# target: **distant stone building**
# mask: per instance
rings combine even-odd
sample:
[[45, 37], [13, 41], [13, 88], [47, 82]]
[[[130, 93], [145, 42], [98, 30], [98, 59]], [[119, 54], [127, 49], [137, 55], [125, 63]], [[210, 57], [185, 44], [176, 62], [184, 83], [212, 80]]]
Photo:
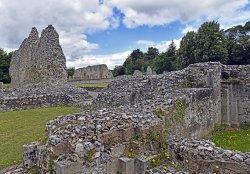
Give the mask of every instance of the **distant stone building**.
[[10, 87], [15, 89], [36, 88], [42, 88], [44, 87], [63, 84], [67, 81], [66, 64], [65, 65], [66, 60], [61, 47], [59, 43], [59, 35], [51, 24], [47, 28], [42, 31], [40, 39], [37, 29], [33, 27], [30, 34], [28, 38], [24, 39], [19, 49], [13, 53], [9, 69], [10, 73], [11, 81]]
[[112, 72], [108, 69], [107, 65], [103, 64], [99, 65], [90, 66], [81, 68], [75, 70], [75, 72], [73, 76], [69, 81], [80, 81], [82, 80], [105, 79], [113, 78], [113, 76]]

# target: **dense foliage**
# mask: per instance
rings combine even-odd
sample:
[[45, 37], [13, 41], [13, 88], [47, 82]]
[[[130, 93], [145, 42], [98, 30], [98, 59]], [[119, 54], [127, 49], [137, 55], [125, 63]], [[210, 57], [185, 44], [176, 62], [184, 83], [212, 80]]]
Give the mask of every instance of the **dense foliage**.
[[7, 52], [0, 48], [0, 82], [9, 83], [10, 83], [9, 69], [11, 57], [12, 55], [12, 51], [11, 53], [7, 53]]
[[73, 76], [75, 72], [75, 68], [74, 67], [70, 67], [66, 69], [67, 74], [68, 78], [70, 77], [74, 77]]
[[127, 74], [133, 74], [134, 70], [146, 71], [147, 66], [151, 66], [156, 73], [161, 73], [169, 71], [178, 70], [186, 67], [190, 64], [201, 62], [213, 61], [220, 62], [224, 64], [230, 64], [234, 65], [241, 64], [250, 64], [250, 22], [248, 22], [243, 26], [239, 25], [228, 29], [225, 31], [221, 30], [218, 22], [212, 21], [210, 22], [206, 22], [201, 25], [197, 32], [192, 31], [187, 33], [182, 39], [180, 43], [180, 47], [181, 48], [177, 49], [173, 41], [171, 43], [165, 52], [159, 53], [159, 50], [157, 48], [149, 47], [147, 52], [143, 53], [141, 50], [137, 49], [132, 52], [125, 61], [123, 65], [119, 66], [114, 69], [114, 76], [122, 75]]

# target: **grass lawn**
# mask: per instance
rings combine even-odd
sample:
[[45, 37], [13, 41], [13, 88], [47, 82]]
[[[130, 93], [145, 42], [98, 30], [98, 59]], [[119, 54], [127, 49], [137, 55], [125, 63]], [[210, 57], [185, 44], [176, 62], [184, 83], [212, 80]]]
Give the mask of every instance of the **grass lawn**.
[[100, 83], [96, 84], [74, 84], [74, 86], [85, 87], [107, 87], [109, 83]]
[[63, 106], [53, 107], [46, 108], [25, 110], [9, 112], [4, 112], [0, 113], [0, 169], [8, 166], [13, 164], [20, 163], [22, 159], [23, 151], [23, 144], [29, 143], [35, 141], [41, 141], [45, 139], [45, 126], [46, 122], [53, 119], [57, 116], [61, 115], [65, 115], [71, 113], [80, 112], [81, 109], [71, 107]]
[[248, 152], [250, 152], [250, 123], [249, 125], [244, 127], [245, 128], [231, 129], [224, 126], [214, 131], [212, 138], [212, 140], [217, 146], [235, 151]]
[[3, 84], [3, 87], [7, 89], [8, 87], [9, 89], [9, 84]]

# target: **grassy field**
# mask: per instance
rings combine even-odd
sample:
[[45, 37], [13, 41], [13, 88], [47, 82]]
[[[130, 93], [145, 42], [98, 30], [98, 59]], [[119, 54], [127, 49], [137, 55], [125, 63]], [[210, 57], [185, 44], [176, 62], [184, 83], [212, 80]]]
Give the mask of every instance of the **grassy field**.
[[225, 126], [217, 127], [213, 133], [212, 140], [217, 146], [235, 151], [248, 152], [250, 152], [250, 123], [249, 125], [245, 126], [242, 128], [235, 129], [229, 128]]
[[29, 143], [35, 141], [41, 141], [45, 139], [45, 125], [47, 121], [53, 119], [57, 116], [81, 111], [81, 109], [71, 107], [63, 106], [58, 107], [53, 107], [47, 108], [26, 110], [0, 113], [0, 169], [8, 166], [13, 164], [20, 163], [22, 159], [22, 155], [23, 151], [22, 148], [23, 144]]
[[86, 87], [107, 87], [109, 83], [100, 83], [96, 84], [76, 84], [73, 86]]

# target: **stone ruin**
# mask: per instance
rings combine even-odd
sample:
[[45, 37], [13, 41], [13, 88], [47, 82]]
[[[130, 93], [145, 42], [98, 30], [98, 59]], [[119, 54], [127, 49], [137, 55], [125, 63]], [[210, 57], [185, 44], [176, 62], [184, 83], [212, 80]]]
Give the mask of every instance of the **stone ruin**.
[[66, 84], [67, 78], [65, 59], [62, 49], [59, 43], [59, 38], [58, 34], [52, 25], [50, 25], [45, 29], [43, 30], [40, 39], [36, 28], [32, 28], [28, 38], [24, 39], [19, 49], [13, 53], [11, 60], [10, 69], [11, 82], [10, 89], [0, 89], [0, 112], [24, 109], [62, 105], [72, 105], [82, 107], [86, 106], [91, 102], [91, 98], [86, 90], [84, 89]]
[[65, 65], [66, 60], [61, 47], [59, 43], [59, 35], [51, 24], [45, 29], [43, 30], [40, 39], [39, 34], [36, 28], [32, 28], [31, 32], [28, 38], [24, 39], [19, 49], [13, 53], [11, 60], [10, 67], [9, 71], [10, 71], [11, 82], [10, 87], [15, 89], [36, 88], [41, 88], [51, 86], [56, 86], [64, 84], [67, 81], [66, 64]]
[[[36, 142], [24, 146], [23, 167], [9, 172], [15, 174], [27, 173], [30, 168], [41, 174], [53, 173], [68, 174], [76, 173], [83, 174], [112, 174], [123, 173], [127, 174], [186, 173], [227, 173], [231, 174], [242, 173], [250, 173], [250, 152], [243, 153], [227, 150], [217, 147], [211, 141], [199, 139], [211, 133], [215, 125], [224, 123], [235, 127], [250, 121], [250, 90], [249, 86], [250, 80], [250, 66], [228, 66], [213, 62], [193, 64], [183, 70], [157, 75], [124, 76], [117, 78], [110, 83], [107, 88], [102, 89], [93, 103], [91, 110], [59, 117], [46, 123], [46, 132], [48, 136], [45, 144], [40, 144]], [[63, 104], [79, 106], [85, 106], [86, 102], [90, 98], [86, 90], [68, 85], [63, 85], [65, 81], [65, 64], [64, 57], [59, 44], [58, 37], [53, 27], [49, 26], [44, 30], [40, 39], [36, 30], [33, 28], [29, 38], [24, 41], [19, 50], [13, 55], [11, 75], [13, 81], [11, 85], [13, 90], [2, 89], [0, 97], [0, 111], [5, 111], [58, 105]], [[47, 60], [52, 62], [46, 65]], [[55, 73], [51, 70], [55, 67]], [[34, 71], [34, 75], [28, 74]], [[27, 62], [24, 66], [23, 61]]]
[[[123, 76], [111, 82], [107, 88], [102, 90], [93, 104], [95, 110], [87, 110], [81, 113], [60, 116], [46, 124], [46, 130], [48, 137], [45, 145], [33, 144], [24, 146], [24, 171], [35, 166], [39, 173], [49, 173], [53, 172], [64, 174], [78, 173], [89, 174], [111, 174], [124, 173], [128, 174], [185, 173], [227, 173], [231, 174], [242, 173], [250, 173], [250, 152], [244, 153], [227, 150], [217, 147], [211, 141], [199, 139], [209, 134], [213, 129], [215, 125], [225, 123], [232, 126], [236, 126], [250, 121], [250, 102], [249, 98], [250, 92], [249, 84], [250, 80], [250, 66], [226, 66], [219, 63], [197, 63], [182, 70], [159, 75], [145, 76]], [[155, 166], [156, 161], [163, 161], [164, 163]], [[30, 151], [33, 154], [31, 158]]]
[[93, 80], [110, 79], [114, 78], [112, 72], [108, 69], [107, 65], [103, 64], [100, 65], [97, 65], [85, 67], [77, 69], [76, 69], [74, 74], [72, 78], [71, 76], [69, 79], [69, 81], [78, 81]]

